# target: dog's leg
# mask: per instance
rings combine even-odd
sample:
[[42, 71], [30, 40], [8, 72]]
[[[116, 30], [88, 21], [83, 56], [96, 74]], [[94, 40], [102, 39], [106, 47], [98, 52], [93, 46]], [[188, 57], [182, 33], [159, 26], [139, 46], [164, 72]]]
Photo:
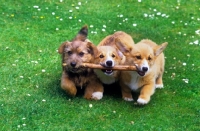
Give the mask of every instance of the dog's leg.
[[133, 101], [132, 93], [130, 92], [132, 92], [130, 88], [122, 82], [120, 82], [121, 89], [122, 93], [122, 98], [126, 101]]
[[70, 95], [71, 96], [75, 96], [77, 92], [77, 89], [73, 81], [70, 80], [67, 75], [63, 72], [61, 80], [61, 88], [66, 91], [66, 93]]
[[156, 80], [156, 86], [154, 87], [159, 88], [164, 88], [162, 78], [162, 74], [159, 76], [158, 77]]
[[150, 100], [151, 95], [154, 93], [155, 88], [153, 82], [152, 84], [146, 85], [141, 89], [139, 97], [137, 101], [137, 102], [139, 105], [143, 105], [147, 104]]
[[92, 80], [88, 85], [85, 91], [84, 98], [89, 99], [99, 100], [103, 98], [103, 90], [104, 90], [103, 86], [99, 80]]
[[103, 87], [102, 83], [98, 80], [95, 84], [94, 82], [95, 86], [95, 89], [93, 93], [92, 94], [92, 99], [99, 100], [103, 98], [104, 87]]
[[95, 89], [93, 93], [92, 94], [92, 99], [99, 100], [103, 98], [104, 87], [103, 86], [101, 82], [99, 81], [93, 84], [95, 84]]

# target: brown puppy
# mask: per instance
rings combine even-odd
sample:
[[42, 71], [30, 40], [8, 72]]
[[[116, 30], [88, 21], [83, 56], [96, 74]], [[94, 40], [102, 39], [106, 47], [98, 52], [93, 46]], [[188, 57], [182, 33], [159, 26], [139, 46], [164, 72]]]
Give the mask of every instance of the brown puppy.
[[115, 42], [117, 37], [118, 41], [119, 39], [121, 43], [134, 44], [132, 37], [124, 32], [120, 31], [118, 31], [113, 34], [106, 37], [97, 45], [98, 53], [95, 59], [94, 63], [98, 64], [111, 69], [104, 70], [96, 69], [94, 70], [96, 74], [103, 84], [111, 84], [117, 81], [119, 77], [120, 71], [113, 71], [112, 69], [115, 65], [119, 65], [124, 63], [125, 61], [125, 57], [120, 50], [116, 47], [116, 43]]
[[147, 104], [150, 100], [151, 94], [152, 96], [156, 88], [163, 88], [163, 83], [162, 78], [164, 70], [164, 56], [163, 51], [166, 47], [168, 43], [164, 43], [160, 45], [158, 45], [152, 41], [150, 40], [143, 40], [136, 44], [131, 46], [127, 45], [125, 45], [118, 40], [117, 45], [126, 57], [126, 61], [125, 64], [134, 65], [137, 67], [137, 71], [127, 71], [121, 72], [120, 83], [122, 90], [122, 95], [124, 100], [131, 101], [133, 100], [132, 96], [131, 91], [140, 91], [140, 94], [137, 103], [142, 105]]
[[77, 92], [77, 88], [80, 88], [85, 87], [85, 89], [84, 98], [89, 99], [94, 99], [98, 100], [102, 98], [102, 96], [98, 94], [94, 93], [95, 92], [103, 92], [103, 88], [100, 82], [94, 73], [92, 69], [88, 68], [85, 68], [81, 67], [82, 62], [83, 63], [89, 63], [94, 61], [94, 56], [97, 51], [97, 49], [90, 41], [85, 38], [87, 38], [88, 30], [87, 26], [84, 26], [78, 33], [76, 37], [70, 42], [65, 42], [61, 44], [58, 50], [59, 53], [62, 54], [62, 63], [66, 64], [67, 65], [63, 67], [63, 71], [61, 79], [61, 88], [66, 91], [69, 95], [74, 96], [75, 96]]

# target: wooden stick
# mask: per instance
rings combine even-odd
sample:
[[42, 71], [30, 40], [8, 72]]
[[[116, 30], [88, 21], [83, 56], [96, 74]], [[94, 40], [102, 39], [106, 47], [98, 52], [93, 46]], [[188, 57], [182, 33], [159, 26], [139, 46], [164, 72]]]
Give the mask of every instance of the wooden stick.
[[[98, 64], [88, 63], [83, 63], [82, 66], [83, 67], [97, 69], [110, 69], [115, 70], [130, 71], [136, 71], [137, 70], [136, 66], [124, 65], [118, 65], [111, 68], [107, 68], [102, 66]], [[63, 66], [66, 66], [66, 63], [63, 63]]]

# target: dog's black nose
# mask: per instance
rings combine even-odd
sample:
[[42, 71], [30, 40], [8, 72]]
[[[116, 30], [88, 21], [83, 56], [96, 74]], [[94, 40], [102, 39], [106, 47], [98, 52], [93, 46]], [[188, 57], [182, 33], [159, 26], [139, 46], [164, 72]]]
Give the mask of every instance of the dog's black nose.
[[71, 62], [70, 66], [71, 65], [73, 67], [77, 66], [76, 65], [76, 62]]
[[144, 71], [144, 72], [148, 71], [148, 67], [142, 67], [142, 71]]
[[110, 61], [106, 61], [106, 65], [110, 67], [112, 66], [113, 62], [109, 60]]

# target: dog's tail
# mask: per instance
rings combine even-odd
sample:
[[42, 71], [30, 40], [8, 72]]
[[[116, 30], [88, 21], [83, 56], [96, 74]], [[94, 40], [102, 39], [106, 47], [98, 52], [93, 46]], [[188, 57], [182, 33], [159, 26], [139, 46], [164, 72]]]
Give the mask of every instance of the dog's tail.
[[88, 26], [86, 25], [82, 27], [75, 38], [73, 39], [76, 40], [85, 41], [87, 39], [88, 31]]

